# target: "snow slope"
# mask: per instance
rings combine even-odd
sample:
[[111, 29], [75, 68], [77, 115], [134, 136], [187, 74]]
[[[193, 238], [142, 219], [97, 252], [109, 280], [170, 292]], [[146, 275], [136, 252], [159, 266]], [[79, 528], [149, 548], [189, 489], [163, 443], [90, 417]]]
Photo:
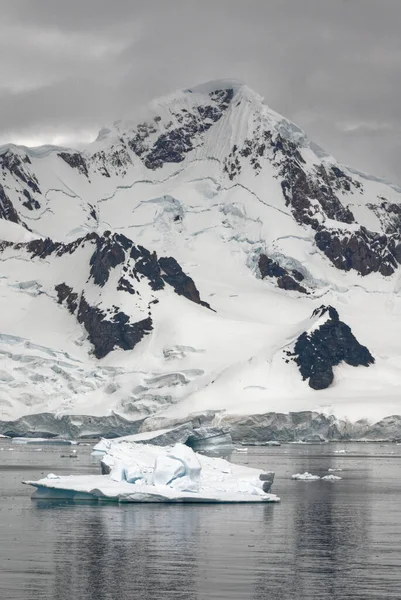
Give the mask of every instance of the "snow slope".
[[[401, 191], [393, 185], [350, 171], [314, 145], [297, 126], [264, 105], [261, 97], [240, 82], [216, 81], [158, 100], [130, 122], [118, 122], [100, 132], [98, 139], [83, 151], [50, 147], [32, 148], [9, 146], [0, 148], [0, 264], [0, 420], [38, 413], [110, 415], [113, 411], [131, 420], [154, 416], [174, 420], [194, 412], [225, 410], [233, 414], [243, 414], [313, 410], [355, 420], [367, 418], [373, 421], [401, 412], [400, 392], [401, 376]], [[342, 322], [349, 326], [358, 342], [368, 349], [375, 361], [369, 367], [333, 362], [334, 381], [326, 389], [311, 389], [291, 356], [300, 334], [317, 330], [326, 322], [311, 315], [321, 305], [336, 307]]]

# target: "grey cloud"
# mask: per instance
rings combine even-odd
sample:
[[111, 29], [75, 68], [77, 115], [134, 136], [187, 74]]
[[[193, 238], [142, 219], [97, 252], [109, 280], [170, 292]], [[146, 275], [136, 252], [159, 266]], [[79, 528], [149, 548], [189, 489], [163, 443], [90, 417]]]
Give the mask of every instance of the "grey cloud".
[[97, 130], [112, 120], [132, 114], [136, 107], [156, 96], [209, 79], [227, 77], [242, 79], [265, 97], [268, 104], [306, 129], [310, 136], [340, 159], [358, 168], [400, 180], [401, 66], [401, 43], [399, 33], [401, 6], [399, 0], [200, 0], [152, 0], [147, 2], [128, 0], [69, 0], [3, 0], [0, 28], [0, 139], [40, 137], [45, 141], [57, 132], [80, 136], [80, 131]]

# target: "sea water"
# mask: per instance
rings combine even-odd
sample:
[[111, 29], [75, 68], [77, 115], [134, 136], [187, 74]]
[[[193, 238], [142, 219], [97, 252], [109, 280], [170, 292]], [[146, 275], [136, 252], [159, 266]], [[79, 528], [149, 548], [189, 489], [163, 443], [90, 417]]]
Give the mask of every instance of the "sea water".
[[[32, 488], [20, 484], [23, 479], [37, 479], [52, 471], [58, 474], [99, 473], [99, 460], [90, 456], [91, 446], [75, 446], [75, 454], [55, 446], [16, 446], [1, 438], [0, 449], [0, 598], [6, 600], [166, 600], [225, 599], [252, 600], [373, 600], [401, 599], [401, 446], [382, 444], [283, 445], [279, 447], [249, 448], [248, 452], [234, 453], [230, 459], [236, 462], [277, 472], [273, 490], [282, 498], [279, 505], [130, 505], [79, 503], [31, 500]], [[328, 469], [343, 469], [335, 473], [343, 479], [336, 481], [294, 481], [290, 476], [307, 471], [320, 476], [328, 475]]]

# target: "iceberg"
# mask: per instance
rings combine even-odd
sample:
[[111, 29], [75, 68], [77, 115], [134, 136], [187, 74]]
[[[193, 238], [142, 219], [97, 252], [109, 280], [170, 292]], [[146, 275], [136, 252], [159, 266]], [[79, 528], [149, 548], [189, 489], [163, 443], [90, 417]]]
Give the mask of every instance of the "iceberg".
[[22, 482], [36, 488], [32, 498], [42, 499], [46, 498], [125, 502], [165, 502], [222, 503], [279, 502], [281, 498], [269, 492], [274, 478], [274, 473], [230, 463], [224, 459], [209, 457], [195, 453], [192, 449], [181, 443], [166, 447], [131, 442], [124, 444], [111, 444], [101, 461], [110, 469], [105, 475], [58, 476], [53, 473], [39, 480]]
[[342, 480], [342, 477], [334, 475], [327, 475], [323, 477], [322, 476], [322, 480], [331, 481], [335, 481]]

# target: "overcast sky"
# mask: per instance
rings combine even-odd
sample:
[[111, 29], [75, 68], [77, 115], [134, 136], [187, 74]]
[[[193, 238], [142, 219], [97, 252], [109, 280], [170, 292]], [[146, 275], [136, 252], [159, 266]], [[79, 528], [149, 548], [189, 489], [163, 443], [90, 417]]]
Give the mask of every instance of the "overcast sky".
[[47, 142], [73, 144], [78, 141], [91, 140], [102, 126], [134, 113], [136, 107], [155, 97], [208, 80], [222, 77], [241, 79], [265, 97], [266, 103], [303, 127], [312, 138], [342, 161], [363, 170], [401, 182], [401, 0], [50, 0], [0, 0], [0, 143], [11, 141], [33, 145]]

